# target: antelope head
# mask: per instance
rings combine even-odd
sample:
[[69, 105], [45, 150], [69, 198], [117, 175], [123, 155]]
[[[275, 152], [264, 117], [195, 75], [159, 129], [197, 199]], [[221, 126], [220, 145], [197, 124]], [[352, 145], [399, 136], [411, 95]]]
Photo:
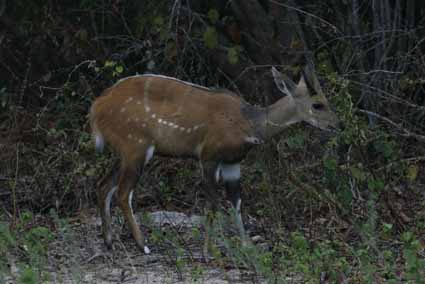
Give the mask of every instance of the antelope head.
[[276, 129], [271, 131], [272, 135], [291, 124], [303, 121], [313, 126], [323, 130], [333, 131], [338, 128], [339, 122], [338, 118], [331, 109], [329, 104], [320, 87], [317, 77], [306, 67], [297, 85], [287, 77], [272, 67], [272, 72], [275, 83], [279, 90], [287, 96], [270, 106], [265, 121], [265, 125]]

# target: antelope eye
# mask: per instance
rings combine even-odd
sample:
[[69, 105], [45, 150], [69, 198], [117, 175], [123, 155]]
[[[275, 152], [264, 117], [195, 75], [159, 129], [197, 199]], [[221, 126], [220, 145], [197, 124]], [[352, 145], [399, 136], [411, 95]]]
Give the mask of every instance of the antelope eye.
[[323, 110], [325, 107], [325, 105], [321, 103], [314, 103], [312, 106], [313, 109], [316, 110]]

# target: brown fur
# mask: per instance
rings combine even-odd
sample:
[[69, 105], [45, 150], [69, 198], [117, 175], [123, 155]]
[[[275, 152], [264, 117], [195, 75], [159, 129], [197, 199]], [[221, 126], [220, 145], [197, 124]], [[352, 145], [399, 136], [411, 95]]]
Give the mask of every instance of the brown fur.
[[[244, 138], [253, 134], [254, 130], [251, 123], [242, 115], [242, 106], [247, 104], [236, 96], [221, 92], [212, 92], [170, 79], [146, 76], [127, 79], [106, 90], [103, 95], [96, 100], [91, 110], [90, 117], [92, 126], [103, 135], [104, 140], [119, 153], [128, 152], [133, 153], [141, 151], [149, 145], [154, 145], [156, 154], [171, 156], [190, 156], [205, 160], [221, 158], [223, 160], [239, 160], [243, 158], [237, 152], [245, 143]], [[145, 86], [146, 80], [150, 80], [148, 94], [150, 111], [146, 113], [144, 104]], [[179, 126], [177, 128], [159, 123], [158, 118]], [[201, 149], [200, 153], [196, 153], [195, 149]], [[131, 97], [133, 98], [130, 102], [126, 101]], [[180, 127], [184, 127], [184, 131], [180, 131]], [[151, 118], [154, 113], [156, 118]], [[190, 134], [186, 130], [190, 128]], [[140, 138], [144, 141], [139, 143]]]
[[[193, 157], [201, 160], [206, 191], [213, 197], [218, 181], [221, 176], [232, 205], [236, 208], [236, 220], [242, 239], [245, 235], [240, 212], [240, 162], [252, 146], [259, 144], [279, 133], [291, 124], [303, 121], [322, 129], [334, 128], [339, 121], [329, 107], [326, 99], [322, 94], [311, 98], [303, 77], [297, 85], [292, 82], [286, 85], [284, 78], [276, 69], [271, 68], [277, 86], [286, 96], [267, 108], [259, 108], [249, 105], [239, 97], [226, 91], [215, 91], [171, 78], [151, 75], [131, 77], [120, 81], [110, 88], [104, 91], [103, 95], [95, 100], [90, 112], [90, 120], [97, 147], [102, 148], [105, 142], [112, 147], [121, 159], [118, 174], [113, 171], [102, 180], [98, 189], [98, 198], [102, 219], [102, 226], [105, 242], [109, 248], [112, 244], [110, 208], [110, 201], [116, 189], [119, 205], [139, 247], [147, 252], [143, 235], [133, 215], [131, 204], [132, 189], [137, 181], [142, 164], [147, 162], [152, 154], [181, 157]], [[209, 199], [210, 207], [215, 207], [214, 201]], [[319, 86], [316, 79], [315, 86]]]

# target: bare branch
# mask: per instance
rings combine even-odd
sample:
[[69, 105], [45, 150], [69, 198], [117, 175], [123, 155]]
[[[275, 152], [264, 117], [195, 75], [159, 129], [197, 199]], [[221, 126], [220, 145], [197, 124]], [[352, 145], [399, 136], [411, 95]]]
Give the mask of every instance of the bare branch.
[[357, 109], [358, 112], [364, 113], [368, 115], [368, 116], [372, 116], [377, 118], [393, 126], [398, 130], [402, 132], [402, 133], [398, 134], [405, 137], [409, 137], [414, 138], [420, 141], [425, 142], [425, 135], [414, 133], [403, 127], [399, 124], [395, 122], [388, 118], [374, 112], [369, 111], [367, 110]]

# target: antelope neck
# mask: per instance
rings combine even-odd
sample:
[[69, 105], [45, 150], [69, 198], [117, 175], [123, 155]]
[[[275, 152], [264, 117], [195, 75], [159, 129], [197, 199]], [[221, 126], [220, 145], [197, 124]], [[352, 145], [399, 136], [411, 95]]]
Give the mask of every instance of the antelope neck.
[[289, 97], [286, 97], [281, 99], [274, 104], [270, 106], [262, 108], [259, 108], [259, 115], [250, 120], [253, 122], [254, 128], [255, 133], [260, 136], [264, 140], [268, 140], [275, 136], [281, 132], [286, 128], [291, 125], [300, 121], [300, 119], [293, 99]]

